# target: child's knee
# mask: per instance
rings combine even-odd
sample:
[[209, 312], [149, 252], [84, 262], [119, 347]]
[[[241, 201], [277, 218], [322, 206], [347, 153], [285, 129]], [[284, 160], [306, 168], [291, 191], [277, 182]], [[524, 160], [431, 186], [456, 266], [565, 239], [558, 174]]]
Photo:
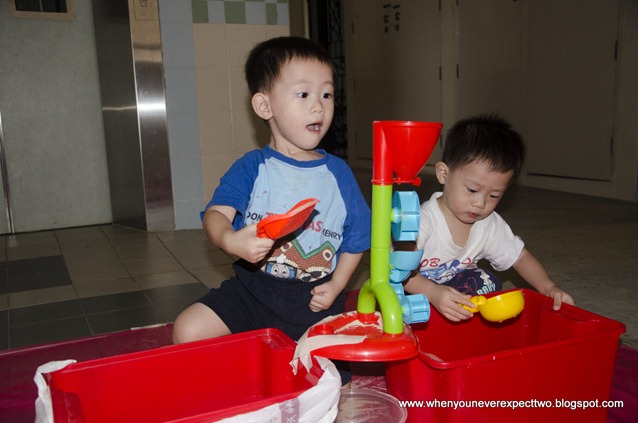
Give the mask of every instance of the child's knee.
[[176, 319], [173, 326], [172, 335], [172, 340], [174, 344], [179, 344], [195, 340], [194, 335], [193, 325], [189, 324], [188, 319], [184, 314], [184, 310]]
[[230, 331], [221, 319], [208, 307], [200, 303], [195, 303], [180, 313], [174, 322], [172, 334], [172, 339], [174, 344], [178, 344], [216, 337], [230, 334]]

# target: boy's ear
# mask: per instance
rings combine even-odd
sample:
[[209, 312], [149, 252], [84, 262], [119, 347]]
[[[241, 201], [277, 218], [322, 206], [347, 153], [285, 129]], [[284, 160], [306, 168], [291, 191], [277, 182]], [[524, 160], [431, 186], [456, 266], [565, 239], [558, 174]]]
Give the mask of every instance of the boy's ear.
[[447, 165], [443, 162], [437, 162], [435, 166], [435, 172], [438, 182], [443, 185], [446, 183], [447, 178], [449, 175], [449, 169]]
[[262, 93], [257, 93], [252, 96], [251, 102], [253, 109], [258, 116], [262, 119], [266, 121], [272, 117], [272, 113], [268, 96]]

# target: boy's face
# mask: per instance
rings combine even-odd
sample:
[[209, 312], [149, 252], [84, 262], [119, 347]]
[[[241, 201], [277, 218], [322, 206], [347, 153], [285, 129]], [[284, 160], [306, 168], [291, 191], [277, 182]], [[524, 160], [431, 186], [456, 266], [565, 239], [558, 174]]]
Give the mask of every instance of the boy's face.
[[271, 145], [284, 154], [293, 155], [302, 151], [314, 150], [329, 129], [334, 113], [334, 88], [332, 71], [329, 66], [318, 61], [294, 59], [286, 64], [281, 71], [280, 77], [275, 83], [271, 91], [267, 93], [259, 93], [255, 96], [263, 95], [269, 109], [263, 115], [255, 109], [260, 116], [269, 122], [272, 134]]
[[444, 184], [442, 202], [444, 213], [450, 213], [459, 221], [465, 224], [472, 224], [487, 217], [493, 212], [506, 190], [513, 175], [513, 170], [503, 173], [495, 170], [485, 162], [472, 162], [454, 170], [450, 170], [445, 163], [440, 162], [436, 164], [436, 175], [440, 183]]

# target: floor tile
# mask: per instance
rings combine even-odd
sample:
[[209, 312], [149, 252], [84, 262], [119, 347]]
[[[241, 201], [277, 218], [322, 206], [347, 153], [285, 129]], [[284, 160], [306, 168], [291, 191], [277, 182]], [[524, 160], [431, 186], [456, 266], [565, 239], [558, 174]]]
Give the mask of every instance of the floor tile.
[[11, 348], [15, 348], [42, 344], [57, 341], [69, 340], [93, 335], [86, 319], [83, 315], [82, 317], [75, 317], [16, 327], [10, 328], [9, 343]]
[[59, 255], [61, 252], [59, 244], [52, 242], [53, 243], [29, 245], [23, 245], [7, 248], [7, 260], [18, 260], [48, 256]]
[[220, 286], [222, 282], [235, 275], [231, 264], [217, 266], [205, 267], [190, 269], [191, 274], [192, 273], [209, 288], [215, 288]]
[[70, 263], [68, 269], [71, 280], [75, 283], [88, 283], [106, 281], [131, 277], [126, 268], [122, 263], [115, 261], [116, 262], [97, 264], [88, 264], [84, 262]]
[[72, 285], [66, 285], [57, 287], [27, 291], [9, 293], [9, 307], [12, 308], [23, 307], [56, 302], [76, 299], [77, 295]]
[[191, 300], [182, 299], [182, 300], [170, 303], [166, 303], [158, 305], [157, 307], [164, 317], [166, 318], [167, 322], [174, 322], [180, 313], [193, 303], [195, 301]]
[[152, 305], [148, 297], [141, 291], [134, 292], [131, 292], [107, 295], [98, 297], [82, 298], [80, 300], [84, 309], [87, 314], [93, 314], [124, 310], [148, 306]]
[[135, 277], [145, 275], [165, 273], [170, 272], [181, 271], [184, 269], [175, 258], [171, 256], [167, 256], [165, 257], [131, 261], [124, 261], [124, 265], [131, 276]]
[[8, 261], [0, 264], [1, 271], [6, 271], [8, 275], [20, 275], [45, 272], [62, 269], [66, 269], [66, 265], [62, 255], [52, 255], [54, 256], [49, 256], [26, 259]]
[[115, 248], [129, 246], [142, 246], [151, 245], [156, 242], [158, 242], [157, 238], [154, 233], [138, 231], [122, 231], [120, 232], [114, 232], [106, 234], [110, 242]]
[[111, 280], [82, 283], [74, 283], [73, 286], [79, 298], [94, 297], [114, 294], [128, 292], [140, 291], [141, 287], [131, 278], [123, 278]]
[[154, 239], [147, 244], [143, 245], [136, 245], [116, 246], [115, 250], [120, 259], [125, 262], [132, 261], [148, 260], [153, 259], [172, 257], [170, 251], [156, 238], [152, 238]]
[[164, 287], [146, 290], [145, 292], [155, 306], [156, 305], [165, 304], [184, 300], [193, 302], [198, 298], [207, 293], [209, 290], [203, 283], [196, 283], [174, 286]]
[[139, 276], [134, 278], [137, 283], [144, 289], [149, 289], [182, 284], [190, 284], [198, 281], [196, 278], [186, 271], [182, 270], [177, 272], [163, 273]]
[[99, 245], [97, 246], [72, 248], [66, 249], [63, 246], [63, 254], [68, 268], [71, 269], [77, 267], [84, 267], [115, 263], [119, 263], [120, 259], [114, 249], [109, 245]]
[[146, 307], [130, 308], [123, 310], [86, 315], [90, 326], [94, 334], [98, 334], [107, 333], [141, 327], [156, 324], [168, 322], [162, 313], [154, 306], [144, 306]]
[[68, 242], [86, 240], [106, 239], [106, 236], [102, 229], [102, 226], [91, 226], [87, 227], [70, 228], [62, 229], [58, 229], [53, 231], [56, 237], [61, 244], [64, 244]]
[[3, 281], [6, 281], [6, 288], [7, 292], [14, 292], [47, 288], [71, 284], [70, 278], [68, 274], [65, 262], [61, 255], [51, 256], [8, 261], [0, 264], [0, 271], [3, 275]]
[[71, 285], [71, 279], [66, 269], [56, 269], [47, 271], [28, 274], [17, 275], [13, 276], [8, 276], [7, 281], [7, 286], [8, 292], [15, 292], [42, 289], [67, 285]]
[[40, 232], [24, 233], [6, 236], [6, 243], [7, 247], [31, 247], [44, 244], [56, 244], [58, 240], [57, 239], [53, 231], [42, 231]]
[[9, 323], [11, 327], [22, 326], [74, 317], [83, 316], [84, 313], [81, 304], [78, 300], [71, 300], [26, 307], [17, 308], [9, 310]]
[[224, 252], [220, 250], [209, 250], [203, 251], [194, 250], [190, 251], [184, 251], [174, 254], [178, 260], [185, 268], [189, 269], [203, 267], [208, 267], [226, 264], [231, 264], [234, 260]]

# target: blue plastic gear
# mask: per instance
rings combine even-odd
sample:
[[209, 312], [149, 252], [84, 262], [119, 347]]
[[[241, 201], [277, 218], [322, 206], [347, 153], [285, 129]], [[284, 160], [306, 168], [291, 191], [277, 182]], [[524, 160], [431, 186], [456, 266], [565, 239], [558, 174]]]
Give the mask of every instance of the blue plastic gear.
[[390, 283], [395, 292], [402, 308], [402, 317], [405, 324], [420, 323], [424, 323], [428, 321], [430, 316], [430, 304], [426, 297], [422, 294], [415, 294], [405, 295], [404, 289], [402, 283]]
[[415, 191], [397, 191], [393, 193], [392, 206], [392, 220], [391, 229], [393, 238], [397, 241], [416, 241], [418, 236], [420, 219], [420, 208], [419, 197]]
[[417, 323], [423, 323], [428, 321], [430, 316], [430, 305], [428, 299], [422, 294], [415, 294], [402, 297], [403, 319], [404, 323], [408, 324]]
[[413, 251], [395, 251], [391, 253], [390, 260], [391, 267], [390, 274], [390, 282], [395, 283], [401, 282], [408, 278], [413, 270], [418, 267], [422, 257], [423, 250], [417, 250]]

